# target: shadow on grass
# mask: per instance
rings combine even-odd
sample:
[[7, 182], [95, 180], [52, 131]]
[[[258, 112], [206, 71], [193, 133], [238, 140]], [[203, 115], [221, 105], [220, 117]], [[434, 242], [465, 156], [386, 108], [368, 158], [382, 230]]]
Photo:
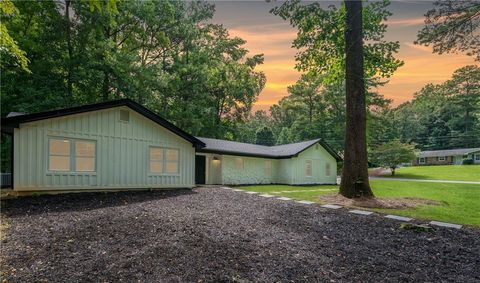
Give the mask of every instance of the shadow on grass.
[[154, 200], [164, 199], [186, 195], [196, 194], [195, 190], [185, 189], [158, 189], [156, 190], [109, 192], [99, 192], [71, 193], [52, 195], [46, 195], [22, 197], [14, 199], [2, 200], [1, 205], [2, 214], [11, 217], [27, 215], [33, 215], [51, 212], [85, 211], [109, 207], [120, 206], [135, 203], [139, 203]]

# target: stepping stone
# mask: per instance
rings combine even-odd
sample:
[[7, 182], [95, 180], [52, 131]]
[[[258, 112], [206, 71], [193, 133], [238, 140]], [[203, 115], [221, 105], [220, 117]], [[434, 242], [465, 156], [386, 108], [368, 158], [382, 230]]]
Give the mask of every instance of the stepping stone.
[[461, 229], [462, 227], [462, 225], [449, 223], [436, 221], [431, 221], [430, 224], [433, 225], [444, 227], [450, 228]]
[[234, 191], [239, 192], [243, 191], [244, 190], [236, 189], [231, 189]]
[[342, 208], [342, 206], [333, 204], [324, 204], [326, 205], [321, 205], [321, 207], [332, 209], [338, 209]]
[[267, 198], [274, 197], [273, 195], [266, 194], [263, 194], [259, 195], [259, 196]]
[[285, 197], [281, 197], [277, 199], [287, 201], [289, 200], [293, 200], [291, 198]]
[[400, 216], [394, 215], [386, 215], [385, 218], [387, 218], [401, 221], [405, 221], [407, 222], [412, 220], [412, 218]]
[[298, 203], [307, 204], [313, 204], [316, 202], [306, 201], [297, 201]]
[[220, 187], [223, 189], [228, 190], [232, 190], [232, 188], [226, 187]]
[[351, 210], [348, 212], [361, 215], [370, 215], [374, 213], [370, 211], [356, 210]]
[[245, 191], [245, 193], [250, 194], [258, 194], [258, 192], [249, 191]]

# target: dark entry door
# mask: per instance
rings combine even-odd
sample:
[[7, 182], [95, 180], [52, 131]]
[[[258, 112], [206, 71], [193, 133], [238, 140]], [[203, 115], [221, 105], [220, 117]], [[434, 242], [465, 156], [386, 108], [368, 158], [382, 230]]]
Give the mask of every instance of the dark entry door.
[[205, 177], [206, 167], [205, 156], [197, 155], [196, 154], [195, 161], [195, 183], [198, 184], [205, 184]]

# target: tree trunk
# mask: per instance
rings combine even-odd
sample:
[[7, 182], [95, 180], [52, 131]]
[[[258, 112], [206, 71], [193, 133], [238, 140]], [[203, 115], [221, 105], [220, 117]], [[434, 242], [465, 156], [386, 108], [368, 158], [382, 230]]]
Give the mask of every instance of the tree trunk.
[[390, 168], [391, 170], [391, 176], [395, 176], [395, 168]]
[[374, 196], [369, 184], [368, 173], [366, 136], [366, 107], [364, 75], [363, 37], [362, 30], [362, 1], [345, 1], [346, 13], [345, 45], [346, 55], [346, 120], [344, 161], [340, 189], [340, 194], [348, 198], [361, 197], [372, 197]]

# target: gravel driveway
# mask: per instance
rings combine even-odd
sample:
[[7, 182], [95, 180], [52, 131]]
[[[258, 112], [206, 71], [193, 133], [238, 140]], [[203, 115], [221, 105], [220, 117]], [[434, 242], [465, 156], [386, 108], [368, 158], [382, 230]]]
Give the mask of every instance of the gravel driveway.
[[480, 282], [480, 230], [467, 228], [460, 230], [436, 228], [431, 232], [417, 232], [399, 229], [398, 221], [371, 216], [354, 215], [343, 210], [328, 210], [316, 205], [308, 205], [216, 188], [200, 188], [192, 191], [135, 192], [57, 195], [10, 200], [2, 204], [2, 214], [7, 215], [10, 227], [0, 249], [2, 258], [2, 277], [10, 282], [48, 281], [53, 282], [252, 282], [397, 282], [401, 281], [432, 282]]

